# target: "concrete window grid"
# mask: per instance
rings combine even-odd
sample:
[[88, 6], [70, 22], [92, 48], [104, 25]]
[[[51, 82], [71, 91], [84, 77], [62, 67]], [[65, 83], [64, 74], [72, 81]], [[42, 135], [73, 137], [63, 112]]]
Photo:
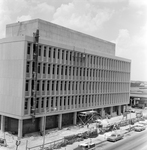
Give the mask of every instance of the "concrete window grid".
[[[61, 100], [63, 96], [66, 97], [69, 95], [70, 99], [75, 99], [71, 102], [75, 104], [70, 108], [81, 108], [81, 106], [86, 106], [86, 104], [80, 105], [76, 105], [76, 101], [78, 96], [82, 94], [84, 100], [81, 102], [86, 102], [87, 98], [85, 95], [86, 93], [91, 99], [92, 102], [94, 98], [90, 95], [97, 95], [98, 101], [98, 103], [92, 103], [98, 106], [107, 105], [108, 99], [110, 99], [110, 104], [115, 104], [116, 97], [112, 98], [113, 94], [118, 94], [123, 96], [119, 96], [118, 102], [119, 104], [127, 97], [126, 94], [128, 95], [130, 76], [130, 63], [118, 60], [116, 60], [99, 56], [95, 56], [88, 54], [82, 53], [75, 51], [71, 51], [65, 50], [61, 48], [55, 48], [51, 46], [42, 45], [38, 48], [41, 50], [39, 58], [40, 74], [38, 74], [38, 94], [37, 94], [39, 102], [42, 100], [40, 100], [44, 95], [44, 102], [47, 98], [56, 97], [57, 95], [59, 101]], [[31, 90], [32, 74], [31, 76], [32, 69], [31, 69], [33, 65], [32, 62], [33, 43], [28, 43], [27, 49], [29, 49], [29, 53], [27, 53], [27, 65], [30, 71], [25, 74], [31, 73], [30, 75], [26, 75], [26, 80], [29, 81], [29, 95], [26, 90], [26, 99], [28, 102], [28, 109], [30, 104], [31, 94]], [[58, 109], [63, 110], [67, 108], [62, 106], [57, 106]], [[88, 63], [81, 63], [82, 59], [81, 58], [84, 54], [84, 62], [86, 61]], [[45, 102], [47, 106], [50, 107], [50, 103]], [[94, 107], [91, 102], [91, 105], [87, 104], [87, 107], [90, 106]], [[82, 85], [85, 84], [85, 88], [82, 89]], [[69, 85], [69, 83], [71, 83], [71, 89]], [[106, 93], [106, 99], [104, 98]], [[43, 87], [44, 91], [41, 90]], [[58, 105], [63, 103], [60, 102]], [[103, 99], [99, 99], [101, 97]], [[77, 97], [74, 96], [77, 95]], [[30, 114], [29, 113], [24, 114]], [[54, 55], [54, 60], [53, 58]], [[44, 106], [45, 108], [45, 103]]]

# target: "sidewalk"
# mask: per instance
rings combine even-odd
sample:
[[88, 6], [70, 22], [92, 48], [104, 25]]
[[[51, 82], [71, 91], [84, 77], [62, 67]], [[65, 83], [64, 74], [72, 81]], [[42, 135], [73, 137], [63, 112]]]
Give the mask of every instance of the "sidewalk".
[[[46, 143], [52, 142], [56, 140], [58, 140], [64, 138], [64, 136], [68, 136], [69, 135], [81, 133], [86, 131], [90, 129], [91, 128], [96, 128], [96, 123], [93, 123], [89, 125], [89, 129], [87, 129], [87, 126], [85, 126], [81, 128], [77, 126], [73, 126], [68, 128], [64, 128], [61, 130], [55, 129], [57, 130], [49, 130], [46, 135], [45, 138]], [[21, 143], [19, 147], [18, 146], [18, 150], [26, 150], [26, 141], [28, 141], [28, 147], [36, 146], [37, 145], [41, 145], [43, 142], [43, 137], [37, 134], [35, 135], [37, 136], [33, 135], [29, 137], [23, 137], [25, 138], [21, 139]], [[79, 143], [86, 142], [90, 142], [91, 140], [96, 143], [100, 142], [106, 139], [106, 137], [110, 135], [113, 132], [108, 132], [103, 135], [99, 135], [99, 136], [95, 138], [89, 139], [83, 140], [85, 141], [75, 142], [74, 144], [66, 146], [66, 150], [72, 150], [77, 147]], [[6, 133], [6, 139], [8, 146], [7, 148], [4, 148], [4, 150], [14, 150], [16, 147], [15, 142], [16, 144], [17, 137], [15, 136], [9, 135], [11, 134]], [[106, 119], [110, 124], [113, 123], [118, 122], [122, 120], [123, 116], [118, 116], [110, 119]], [[129, 117], [134, 118], [135, 116], [135, 114], [129, 114], [128, 117], [129, 120]], [[124, 132], [125, 128], [126, 127], [121, 127], [121, 131], [117, 130], [119, 132]], [[3, 137], [2, 133], [0, 133], [0, 137]], [[65, 150], [65, 146], [64, 148], [59, 149], [61, 150]]]

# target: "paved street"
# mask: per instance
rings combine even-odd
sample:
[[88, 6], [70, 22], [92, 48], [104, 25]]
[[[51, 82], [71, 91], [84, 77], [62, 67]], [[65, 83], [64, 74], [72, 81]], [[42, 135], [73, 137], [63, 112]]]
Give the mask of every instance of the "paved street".
[[147, 130], [140, 132], [134, 132], [130, 133], [123, 138], [122, 140], [115, 142], [106, 142], [100, 145], [95, 149], [98, 150], [147, 150]]

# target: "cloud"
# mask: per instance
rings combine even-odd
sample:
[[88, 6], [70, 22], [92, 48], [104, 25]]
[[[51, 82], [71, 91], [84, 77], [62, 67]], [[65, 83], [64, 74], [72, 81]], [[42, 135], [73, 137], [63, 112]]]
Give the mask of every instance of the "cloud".
[[44, 2], [45, 3], [37, 4], [35, 7], [33, 6], [32, 5], [29, 11], [29, 15], [30, 14], [32, 18], [39, 18], [45, 20], [51, 20], [55, 10], [56, 9], [52, 6], [51, 6]]
[[129, 5], [133, 7], [142, 7], [142, 6], [146, 7], [147, 5], [147, 1], [145, 0], [129, 0]]
[[31, 16], [29, 15], [22, 15], [24, 16], [17, 17], [16, 21], [19, 22], [17, 21], [22, 21], [31, 20]]
[[132, 60], [131, 75], [131, 79], [136, 80], [142, 80], [147, 81], [147, 46], [147, 41], [146, 43], [147, 35], [147, 22], [141, 29], [141, 30], [137, 35], [133, 36], [132, 37], [127, 29], [121, 29], [119, 30], [119, 34], [115, 42], [116, 42], [116, 54], [117, 56], [127, 58]]
[[6, 37], [5, 36], [5, 32], [6, 24], [14, 23], [18, 21], [24, 21], [32, 19], [34, 19], [38, 18], [43, 19], [48, 21], [52, 20], [52, 16], [53, 16], [55, 10], [54, 6], [52, 6], [45, 2], [32, 1], [22, 0], [0, 0], [0, 19], [1, 17], [0, 26], [0, 38]]
[[97, 3], [101, 2], [102, 3], [117, 3], [126, 1], [128, 0], [87, 0], [91, 2]]
[[85, 1], [72, 0], [74, 1], [71, 3], [66, 4], [62, 4], [56, 11], [53, 17], [53, 21], [52, 22], [69, 28], [82, 32], [96, 36], [98, 31], [102, 28], [104, 23], [108, 21], [112, 16], [114, 11], [113, 10], [111, 11], [108, 9], [100, 9], [97, 4], [96, 6], [92, 4], [85, 0]]

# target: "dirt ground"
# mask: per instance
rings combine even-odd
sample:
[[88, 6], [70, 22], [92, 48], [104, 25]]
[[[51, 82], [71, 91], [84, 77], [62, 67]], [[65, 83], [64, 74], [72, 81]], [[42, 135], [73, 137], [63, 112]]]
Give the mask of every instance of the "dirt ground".
[[[66, 128], [61, 129], [63, 130], [54, 129], [56, 130], [51, 130], [47, 131], [47, 133], [45, 137], [45, 143], [48, 143], [57, 140], [61, 139], [65, 136], [67, 136], [73, 134], [81, 133], [89, 130], [93, 128], [96, 128], [96, 123], [93, 123], [89, 125], [89, 128], [87, 128], [87, 126], [82, 127], [82, 128], [78, 126], [73, 126]], [[31, 134], [21, 139], [21, 144], [19, 145], [18, 150], [26, 150], [26, 146], [29, 147], [35, 146], [38, 145], [42, 145], [43, 143], [43, 137], [37, 134]], [[75, 142], [75, 143], [71, 145], [67, 145], [67, 146], [60, 149], [61, 150], [72, 150], [78, 146], [78, 144], [84, 142], [82, 143], [89, 142], [93, 142], [97, 143], [106, 139], [108, 135], [115, 131], [111, 131], [113, 132], [108, 132], [102, 135], [97, 136], [99, 137], [89, 139], [85, 139], [84, 141], [79, 142]], [[6, 140], [8, 145], [7, 147], [0, 147], [0, 150], [15, 150], [16, 148], [16, 144], [17, 136], [14, 136], [6, 132], [5, 135]], [[112, 123], [121, 121], [123, 118], [123, 116], [118, 116], [110, 119], [105, 119], [106, 122]], [[131, 118], [135, 118], [136, 116], [135, 112], [130, 114], [128, 114], [128, 119]], [[121, 127], [121, 129], [119, 130], [116, 131], [118, 132], [125, 132], [125, 129], [128, 127]], [[143, 111], [144, 116], [145, 115], [147, 115], [147, 109], [141, 110], [143, 109], [140, 110]], [[0, 138], [4, 138], [4, 133], [0, 132]], [[136, 109], [136, 111], [141, 111], [139, 110], [141, 109]], [[32, 150], [38, 150], [38, 148], [36, 148]]]

